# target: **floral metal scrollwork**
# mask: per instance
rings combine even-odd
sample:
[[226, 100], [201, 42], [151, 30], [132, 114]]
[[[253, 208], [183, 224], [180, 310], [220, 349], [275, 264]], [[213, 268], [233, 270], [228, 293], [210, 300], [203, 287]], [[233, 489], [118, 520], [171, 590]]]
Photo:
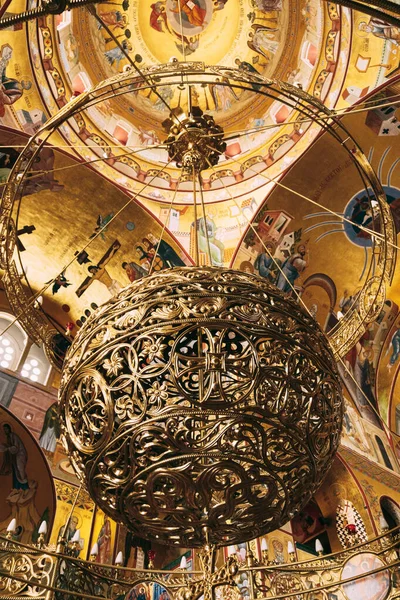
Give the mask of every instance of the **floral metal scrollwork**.
[[60, 412], [64, 442], [80, 478], [86, 483], [92, 497], [106, 513], [146, 538], [195, 548], [205, 544], [204, 527], [208, 528], [211, 543], [226, 544], [252, 538], [287, 522], [311, 497], [331, 463], [339, 443], [342, 420], [341, 388], [332, 351], [317, 323], [303, 308], [260, 278], [233, 270], [201, 267], [173, 269], [152, 275], [129, 286], [91, 317], [75, 338], [64, 367], [60, 395]]

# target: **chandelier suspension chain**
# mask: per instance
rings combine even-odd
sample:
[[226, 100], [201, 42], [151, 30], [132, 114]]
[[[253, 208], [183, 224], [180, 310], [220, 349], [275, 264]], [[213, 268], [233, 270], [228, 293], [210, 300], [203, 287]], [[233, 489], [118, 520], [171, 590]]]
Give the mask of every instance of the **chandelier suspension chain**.
[[196, 188], [195, 181], [196, 183], [195, 168], [193, 163], [192, 168], [193, 190], [194, 214], [194, 230], [195, 264], [199, 267], [199, 239], [198, 224], [197, 205]]

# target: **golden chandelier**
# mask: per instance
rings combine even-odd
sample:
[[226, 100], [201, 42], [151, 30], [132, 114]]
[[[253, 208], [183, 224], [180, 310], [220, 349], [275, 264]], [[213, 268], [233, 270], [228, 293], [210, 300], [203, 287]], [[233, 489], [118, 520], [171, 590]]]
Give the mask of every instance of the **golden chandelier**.
[[[228, 79], [237, 87], [281, 99], [329, 131], [347, 151], [374, 192], [385, 232], [375, 251], [375, 276], [366, 281], [357, 303], [327, 340], [309, 312], [263, 279], [244, 273], [216, 267], [177, 268], [153, 274], [129, 286], [90, 317], [77, 335], [64, 362], [60, 394], [60, 412], [63, 440], [79, 477], [103, 511], [147, 539], [178, 546], [201, 548], [202, 571], [191, 576], [150, 570], [138, 572], [104, 567], [76, 560], [74, 545], [61, 538], [57, 549], [27, 548], [3, 539], [0, 577], [5, 595], [44, 597], [49, 591], [70, 598], [116, 597], [140, 581], [157, 581], [179, 600], [211, 599], [219, 586], [234, 586], [237, 573], [248, 571], [252, 598], [287, 598], [295, 596], [310, 600], [310, 583], [321, 591], [341, 587], [343, 566], [355, 555], [373, 553], [381, 562], [375, 571], [394, 574], [398, 564], [393, 538], [382, 538], [339, 555], [295, 565], [270, 565], [265, 548], [260, 561], [249, 551], [245, 566], [231, 556], [220, 570], [215, 568], [215, 547], [250, 540], [287, 522], [308, 502], [330, 467], [339, 443], [342, 421], [342, 394], [334, 357], [343, 355], [379, 313], [385, 298], [384, 289], [393, 272], [394, 250], [385, 240], [393, 240], [393, 224], [381, 187], [366, 158], [345, 129], [322, 104], [295, 86], [220, 67], [207, 67], [199, 62], [162, 65], [139, 73], [124, 72], [70, 102], [31, 139], [12, 172], [3, 199], [3, 234], [1, 261], [7, 272], [5, 286], [15, 310], [28, 330], [34, 326], [51, 356], [54, 331], [35, 311], [35, 306], [16, 292], [20, 284], [13, 268], [15, 240], [12, 212], [26, 173], [49, 135], [66, 120], [91, 105], [132, 89], [147, 89], [168, 84], [178, 84], [184, 76], [188, 86], [188, 114], [173, 109], [166, 126], [169, 158], [182, 168], [182, 180], [193, 180], [194, 206], [196, 212], [196, 179], [201, 184], [201, 171], [215, 165], [224, 149], [224, 133], [209, 117], [191, 107], [190, 84], [213, 82], [217, 76]], [[27, 573], [35, 593], [28, 592]], [[207, 212], [202, 201], [204, 225]]]

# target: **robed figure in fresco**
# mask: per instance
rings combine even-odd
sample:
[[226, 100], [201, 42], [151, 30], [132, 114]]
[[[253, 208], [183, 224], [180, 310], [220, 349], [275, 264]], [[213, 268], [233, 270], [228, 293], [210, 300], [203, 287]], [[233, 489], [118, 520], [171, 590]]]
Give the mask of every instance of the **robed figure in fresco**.
[[25, 490], [29, 489], [28, 480], [26, 472], [26, 467], [28, 456], [24, 444], [18, 435], [12, 431], [11, 427], [8, 423], [4, 423], [3, 428], [6, 438], [6, 444], [0, 444], [0, 452], [4, 453], [3, 463], [0, 469], [0, 475], [7, 475], [12, 474], [12, 488], [18, 490]]
[[172, 12], [177, 13], [181, 12], [184, 14], [182, 16], [188, 20], [190, 24], [196, 27], [203, 27], [207, 12], [206, 9], [202, 8], [197, 0], [178, 0], [174, 3], [174, 7], [172, 8]]
[[[11, 477], [11, 489], [7, 495], [6, 502], [2, 507], [1, 513], [4, 518], [0, 523], [0, 531], [6, 527], [12, 518], [16, 518], [19, 527], [18, 538], [25, 543], [30, 543], [40, 520], [40, 516], [36, 508], [35, 499], [38, 487], [38, 483], [32, 479], [28, 480], [27, 466], [28, 458], [28, 454], [24, 443], [19, 435], [14, 432], [12, 426], [8, 423], [3, 423], [3, 430], [4, 434], [2, 443], [0, 443], [0, 455], [3, 454], [3, 461], [0, 467], [0, 476]], [[7, 506], [8, 516], [4, 512]], [[10, 484], [2, 482], [3, 485], [7, 486]]]
[[102, 564], [106, 564], [110, 563], [112, 557], [111, 536], [111, 524], [109, 518], [106, 516], [104, 516], [104, 520], [97, 539], [98, 548], [99, 550], [97, 558], [97, 562]]
[[47, 410], [45, 415], [44, 422], [40, 436], [39, 443], [42, 449], [53, 455], [56, 449], [57, 441], [60, 435], [60, 426], [58, 418], [58, 408], [57, 410], [58, 403], [54, 402]]
[[6, 75], [6, 70], [11, 59], [13, 50], [8, 43], [0, 48], [0, 117], [3, 117], [5, 113], [5, 106], [14, 104], [22, 95], [24, 90], [30, 89], [32, 84], [28, 81], [22, 81], [20, 82], [14, 78], [11, 78]]

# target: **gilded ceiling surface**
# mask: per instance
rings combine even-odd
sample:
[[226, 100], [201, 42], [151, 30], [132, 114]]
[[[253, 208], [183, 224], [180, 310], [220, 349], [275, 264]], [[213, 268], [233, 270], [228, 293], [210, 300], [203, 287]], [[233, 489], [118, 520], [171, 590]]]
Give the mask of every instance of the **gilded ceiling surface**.
[[[132, 85], [128, 92], [87, 108], [61, 125], [49, 141], [57, 150], [46, 150], [36, 168], [54, 173], [27, 183], [18, 213], [18, 227], [33, 225], [37, 229], [23, 239], [25, 249], [19, 256], [33, 290], [39, 290], [59, 272], [64, 278], [45, 292], [45, 305], [63, 327], [68, 319], [78, 328], [87, 307], [103, 302], [118, 289], [148, 272], [161, 231], [167, 246], [158, 268], [191, 262], [194, 257], [194, 232], [198, 229], [200, 261], [252, 271], [278, 282], [278, 274], [263, 265], [263, 248], [267, 243], [279, 264], [300, 253], [302, 264], [292, 282], [325, 329], [335, 325], [343, 298], [354, 297], [374, 270], [371, 238], [362, 228], [374, 221], [362, 201], [365, 189], [358, 171], [342, 147], [310, 120], [300, 121], [296, 107], [260, 94], [256, 86], [247, 90], [224, 78], [192, 84], [191, 102], [213, 117], [230, 138], [217, 167], [203, 172], [203, 191], [207, 217], [206, 224], [194, 226], [193, 182], [178, 183], [180, 170], [168, 162], [163, 124], [171, 108], [188, 109], [187, 83], [183, 75], [174, 85], [160, 81], [156, 88]], [[394, 27], [381, 27], [369, 17], [323, 0], [199, 0], [195, 2], [115, 0], [97, 5], [95, 10], [80, 9], [28, 23], [25, 28], [3, 31], [0, 50], [3, 87], [17, 90], [0, 101], [0, 124], [22, 133], [20, 139], [2, 129], [2, 146], [15, 145], [17, 150], [57, 111], [103, 80], [136, 67], [146, 70], [161, 64], [173, 65], [176, 60], [236, 68], [243, 74], [257, 74], [295, 84], [332, 109], [345, 110], [370, 98], [374, 91], [396, 80], [399, 61], [399, 31]], [[370, 110], [344, 120], [378, 171], [396, 219], [398, 194], [396, 105], [387, 113]], [[63, 268], [88, 242], [87, 257]], [[393, 98], [396, 87], [381, 92], [379, 98]], [[209, 257], [206, 246], [206, 228], [211, 242]], [[77, 162], [91, 163], [90, 169]], [[95, 236], [109, 222], [106, 230]]]

